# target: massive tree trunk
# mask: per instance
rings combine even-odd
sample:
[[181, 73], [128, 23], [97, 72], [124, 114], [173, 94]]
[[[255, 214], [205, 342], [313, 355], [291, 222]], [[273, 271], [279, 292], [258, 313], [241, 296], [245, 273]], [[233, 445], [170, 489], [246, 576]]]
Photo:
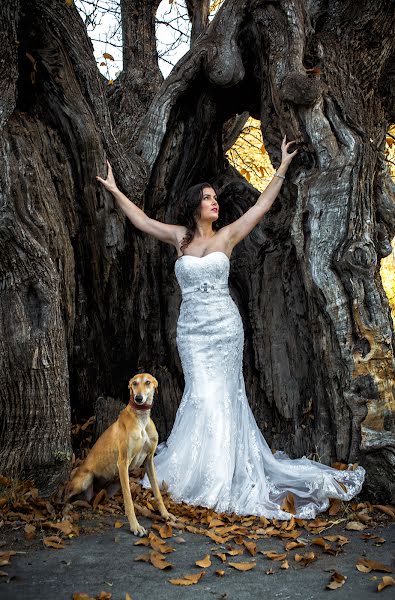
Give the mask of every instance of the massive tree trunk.
[[125, 53], [125, 72], [114, 88], [107, 92], [94, 62], [91, 47], [78, 13], [61, 0], [2, 4], [0, 22], [7, 51], [0, 86], [2, 128], [0, 176], [3, 192], [0, 216], [2, 410], [0, 469], [33, 476], [46, 492], [66, 477], [70, 460], [70, 406], [76, 418], [89, 414], [97, 397], [127, 398], [127, 380], [138, 367], [153, 372], [161, 384], [154, 416], [162, 438], [169, 433], [184, 384], [174, 341], [179, 295], [173, 272], [173, 249], [137, 233], [124, 219], [103, 189], [96, 189], [94, 174], [104, 171], [105, 156], [112, 162], [120, 187], [153, 217], [172, 223], [187, 186], [207, 179], [218, 185], [223, 223], [235, 219], [253, 203], [258, 194], [227, 162], [223, 152], [233, 126], [247, 113], [261, 120], [266, 149], [276, 165], [282, 134], [301, 142], [300, 156], [294, 161], [281, 195], [265, 219], [233, 253], [230, 284], [246, 325], [245, 376], [252, 409], [269, 444], [295, 455], [312, 454], [324, 461], [359, 461], [368, 468], [367, 492], [385, 502], [393, 493], [393, 479], [388, 476], [395, 464], [394, 389], [394, 339], [389, 309], [379, 276], [379, 259], [390, 252], [389, 240], [395, 235], [395, 210], [392, 185], [382, 154], [387, 123], [394, 118], [392, 56], [395, 36], [389, 27], [394, 13], [390, 0], [350, 2], [294, 0], [226, 0], [211, 24], [203, 30], [205, 3], [187, 2], [192, 22], [200, 23], [191, 49], [161, 86], [155, 59], [152, 21], [157, 1], [141, 1], [138, 15], [123, 1], [124, 36], [142, 36], [148, 86], [144, 96], [140, 82], [143, 62], [138, 52]]

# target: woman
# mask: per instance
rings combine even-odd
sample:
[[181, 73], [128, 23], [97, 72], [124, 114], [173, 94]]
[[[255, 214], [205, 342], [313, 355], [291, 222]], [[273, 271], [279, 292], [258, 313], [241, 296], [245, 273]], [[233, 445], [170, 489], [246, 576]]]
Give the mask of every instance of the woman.
[[212, 508], [219, 512], [232, 512], [288, 520], [292, 515], [281, 507], [289, 491], [294, 494], [296, 514], [299, 518], [311, 518], [328, 507], [330, 498], [350, 499], [361, 490], [365, 472], [361, 466], [353, 470], [339, 471], [304, 458], [292, 460], [280, 451], [273, 455], [257, 426], [246, 397], [242, 368], [243, 346], [243, 326], [238, 310], [228, 292], [229, 258], [235, 245], [247, 236], [269, 210], [280, 191], [288, 167], [298, 150], [288, 152], [291, 143], [284, 137], [281, 148], [282, 156], [281, 164], [275, 175], [254, 206], [233, 223], [216, 231], [214, 227], [219, 215], [219, 208], [215, 191], [209, 184], [201, 184], [188, 189], [182, 213], [184, 225], [169, 225], [151, 219], [117, 189], [109, 163], [107, 179], [97, 178], [113, 195], [121, 209], [138, 229], [175, 246], [178, 256], [175, 271], [182, 293], [182, 300], [177, 328], [177, 344], [184, 372], [185, 388], [172, 431], [166, 443], [160, 446], [155, 461], [158, 480], [167, 482], [174, 500]]

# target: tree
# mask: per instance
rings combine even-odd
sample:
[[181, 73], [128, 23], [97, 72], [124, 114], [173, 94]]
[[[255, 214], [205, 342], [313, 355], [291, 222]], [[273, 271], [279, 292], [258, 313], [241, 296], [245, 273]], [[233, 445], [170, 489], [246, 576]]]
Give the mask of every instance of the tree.
[[292, 456], [315, 453], [322, 460], [360, 461], [368, 470], [366, 491], [383, 502], [393, 494], [393, 479], [389, 476], [395, 462], [394, 397], [394, 334], [387, 300], [379, 275], [379, 259], [390, 253], [395, 226], [393, 187], [383, 155], [387, 124], [394, 121], [394, 68], [393, 2], [278, 0], [226, 0], [207, 26], [207, 1], [188, 1], [188, 12], [195, 27], [192, 46], [163, 83], [157, 64], [153, 23], [159, 0], [121, 1], [125, 69], [110, 88], [99, 74], [85, 28], [74, 6], [62, 0], [7, 0], [1, 7], [2, 54], [0, 93], [2, 127], [0, 173], [2, 189], [0, 216], [2, 412], [0, 470], [34, 477], [43, 492], [50, 492], [67, 476], [70, 466], [70, 415], [88, 416], [98, 395], [126, 399], [128, 378], [140, 367], [154, 373], [161, 385], [154, 416], [162, 438], [170, 431], [184, 382], [175, 344], [177, 307], [180, 297], [174, 277], [172, 249], [133, 230], [95, 180], [109, 158], [121, 188], [153, 217], [172, 223], [184, 192], [194, 182], [208, 180], [218, 185], [223, 223], [233, 220], [254, 202], [258, 193], [225, 159], [226, 143], [248, 114], [262, 122], [264, 144], [276, 166], [282, 134], [300, 141], [300, 149], [280, 198], [259, 226], [233, 253], [230, 285], [246, 325], [245, 378], [251, 405], [262, 431], [273, 447], [286, 449]]

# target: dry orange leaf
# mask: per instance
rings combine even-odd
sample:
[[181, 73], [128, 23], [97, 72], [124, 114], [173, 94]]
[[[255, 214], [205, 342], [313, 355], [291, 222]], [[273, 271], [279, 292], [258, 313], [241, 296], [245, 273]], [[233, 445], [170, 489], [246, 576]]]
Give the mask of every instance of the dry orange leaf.
[[315, 560], [316, 560], [316, 557], [314, 552], [308, 552], [303, 555], [297, 554], [295, 554], [295, 558], [294, 556], [295, 561], [300, 563], [304, 566], [306, 566]]
[[255, 556], [257, 551], [257, 548], [255, 543], [253, 542], [249, 542], [244, 540], [243, 543], [246, 548], [250, 554], [251, 556]]
[[356, 564], [356, 568], [359, 572], [368, 573], [372, 571], [372, 569], [371, 568], [361, 564]]
[[125, 600], [133, 600], [131, 596], [127, 593], [125, 595]]
[[196, 566], [198, 566], [202, 568], [207, 568], [212, 565], [211, 561], [210, 556], [208, 553], [204, 558], [195, 562]]
[[349, 543], [349, 539], [347, 537], [340, 535], [326, 535], [321, 537], [323, 537], [323, 539], [333, 542], [337, 542], [340, 546], [346, 545], [345, 544]]
[[114, 527], [118, 529], [123, 527], [124, 523], [122, 521], [116, 520], [114, 524]]
[[215, 572], [219, 577], [223, 577], [225, 575], [225, 571], [223, 570], [216, 570]]
[[287, 560], [284, 560], [281, 564], [280, 568], [283, 569], [287, 569], [289, 568], [289, 564]]
[[215, 518], [210, 521], [209, 526], [211, 528], [222, 526], [226, 525], [225, 524], [222, 520]]
[[165, 556], [157, 552], [151, 552], [150, 557], [150, 561], [153, 566], [161, 570], [169, 569], [173, 567], [174, 566], [170, 563], [166, 561]]
[[380, 593], [385, 587], [395, 585], [395, 581], [392, 577], [388, 576], [383, 576], [382, 580], [378, 585], [377, 591], [378, 590]]
[[243, 562], [237, 563], [230, 563], [229, 561], [228, 565], [233, 568], [240, 571], [247, 571], [253, 569], [256, 565], [256, 563], [255, 562], [249, 563], [241, 563]]
[[346, 525], [345, 529], [349, 530], [362, 531], [365, 529], [366, 529], [366, 525], [362, 523], [359, 521], [351, 521]]
[[138, 555], [138, 556], [134, 558], [134, 561], [137, 561], [150, 562], [150, 559], [151, 557], [149, 553], [147, 554]]
[[395, 518], [395, 511], [392, 507], [388, 506], [380, 505], [373, 505], [374, 508], [386, 514], [392, 518]]
[[187, 586], [195, 584], [205, 575], [205, 571], [201, 571], [201, 572], [196, 574], [186, 575], [182, 578], [178, 579], [174, 579], [168, 580], [170, 584], [176, 585], [180, 585]]
[[338, 514], [342, 507], [342, 502], [338, 499], [333, 500], [332, 498], [330, 505], [329, 511], [328, 512], [330, 516], [334, 516]]
[[4, 566], [5, 565], [10, 564], [10, 557], [16, 555], [16, 552], [14, 551], [7, 551], [5, 552], [1, 552], [0, 555], [0, 566]]
[[225, 553], [214, 553], [213, 556], [215, 556], [219, 557], [222, 562], [225, 562], [227, 560], [226, 555]]
[[296, 513], [295, 504], [295, 499], [294, 495], [290, 492], [289, 492], [283, 501], [281, 505], [281, 509], [285, 511], [294, 515]]
[[60, 537], [56, 536], [47, 536], [49, 537], [44, 537], [43, 542], [45, 546], [56, 549], [60, 549], [64, 548], [64, 543], [62, 539]]
[[[356, 566], [358, 570], [362, 570], [358, 566], [362, 566], [371, 569], [369, 570], [382, 571], [392, 573], [392, 569], [389, 566], [379, 562], [365, 558], [366, 557], [359, 556], [357, 560]], [[367, 571], [362, 571], [365, 572], [369, 572]]]
[[171, 525], [165, 524], [159, 529], [159, 531], [160, 537], [163, 539], [171, 538], [173, 533], [172, 534], [172, 529]]
[[74, 593], [72, 597], [73, 600], [94, 600], [96, 599], [92, 597], [88, 594], [84, 593]]
[[290, 541], [285, 544], [284, 549], [287, 551], [289, 551], [298, 547], [302, 547], [306, 546], [306, 543], [299, 541]]
[[260, 553], [264, 554], [268, 559], [275, 560], [281, 560], [281, 561], [285, 559], [287, 555], [286, 553], [278, 553], [274, 551], [260, 551]]
[[99, 594], [95, 596], [95, 600], [110, 600], [112, 596], [113, 595], [109, 592], [103, 591]]
[[134, 541], [134, 545], [138, 546], [139, 545], [148, 546], [150, 545], [150, 541], [148, 537], [143, 537], [141, 538], [135, 542]]
[[34, 525], [27, 523], [24, 528], [25, 537], [27, 540], [31, 540], [35, 538], [36, 534], [36, 528]]
[[106, 59], [112, 60], [113, 62], [114, 58], [111, 54], [107, 53], [103, 53], [103, 57]]
[[79, 535], [79, 531], [78, 527], [71, 522], [69, 521], [63, 521], [58, 523], [52, 522], [47, 522], [43, 523], [43, 527], [48, 527], [62, 532], [63, 534], [68, 535]]
[[347, 576], [342, 575], [342, 574], [335, 571], [335, 572], [332, 573], [330, 583], [326, 585], [326, 588], [332, 590], [337, 589], [343, 586], [347, 579]]
[[333, 549], [331, 545], [325, 542], [325, 541], [321, 536], [320, 538], [316, 538], [311, 541], [312, 546], [313, 545], [316, 545], [322, 547], [324, 551], [333, 551]]
[[234, 556], [243, 555], [244, 553], [244, 552], [243, 548], [233, 548], [231, 549], [226, 551], [226, 555], [227, 554], [230, 556]]

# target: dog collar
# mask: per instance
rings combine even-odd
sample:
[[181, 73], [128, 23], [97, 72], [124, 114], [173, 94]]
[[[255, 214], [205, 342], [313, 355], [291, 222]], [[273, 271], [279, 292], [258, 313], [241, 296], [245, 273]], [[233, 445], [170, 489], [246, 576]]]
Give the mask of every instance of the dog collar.
[[140, 405], [134, 402], [134, 399], [131, 398], [129, 402], [129, 405], [136, 410], [149, 410], [153, 407], [150, 405]]

